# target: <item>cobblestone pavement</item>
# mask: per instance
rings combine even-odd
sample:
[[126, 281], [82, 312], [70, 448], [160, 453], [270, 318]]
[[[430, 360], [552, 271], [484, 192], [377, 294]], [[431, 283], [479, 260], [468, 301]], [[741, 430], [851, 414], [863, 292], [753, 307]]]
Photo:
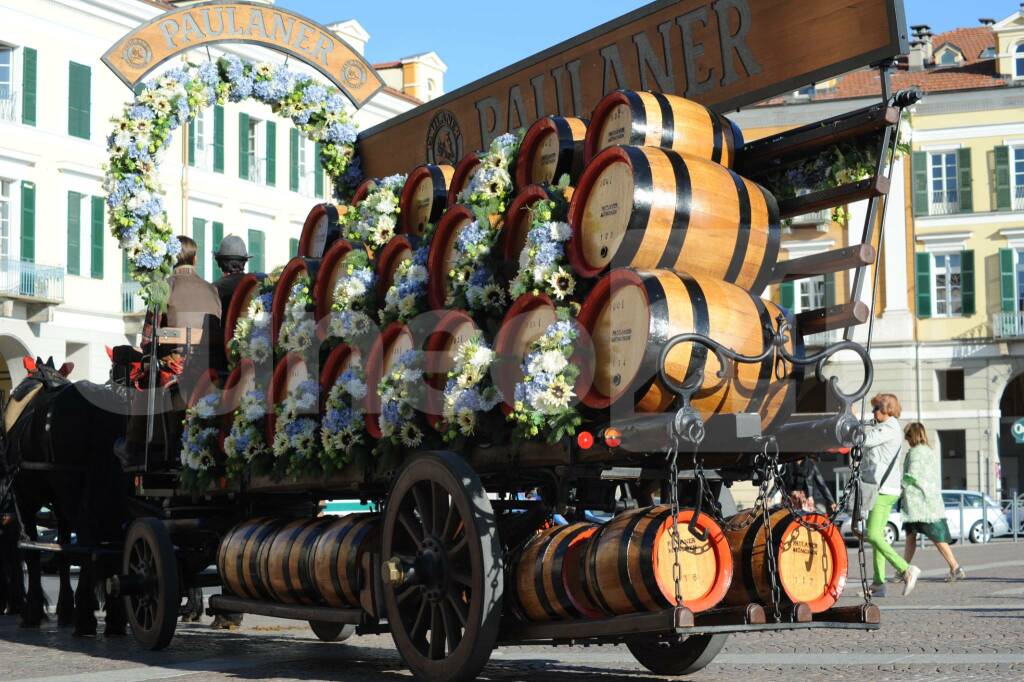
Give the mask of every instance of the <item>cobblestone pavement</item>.
[[[969, 573], [969, 581], [949, 585], [941, 581], [946, 569], [934, 549], [924, 549], [915, 562], [926, 571], [916, 592], [907, 599], [895, 595], [879, 601], [883, 609], [883, 628], [875, 632], [832, 630], [732, 635], [722, 652], [709, 667], [688, 679], [701, 680], [741, 679], [745, 682], [788, 679], [869, 680], [1024, 680], [1024, 544], [999, 542], [986, 546], [954, 546], [954, 551]], [[204, 624], [181, 625], [169, 650], [155, 653], [140, 651], [131, 638], [76, 639], [50, 622], [39, 631], [20, 630], [14, 617], [0, 617], [0, 680], [44, 679], [107, 682], [121, 682], [168, 679], [192, 681], [264, 679], [287, 680], [383, 680], [410, 679], [388, 636], [356, 637], [343, 644], [317, 643], [305, 624], [247, 616], [242, 628], [232, 632], [214, 631]], [[483, 675], [484, 680], [578, 681], [657, 680], [639, 666], [623, 646], [595, 647], [517, 647], [497, 649]], [[860, 583], [855, 553], [851, 552], [851, 580], [844, 603], [856, 603]], [[894, 585], [889, 594], [899, 594], [901, 586]]]

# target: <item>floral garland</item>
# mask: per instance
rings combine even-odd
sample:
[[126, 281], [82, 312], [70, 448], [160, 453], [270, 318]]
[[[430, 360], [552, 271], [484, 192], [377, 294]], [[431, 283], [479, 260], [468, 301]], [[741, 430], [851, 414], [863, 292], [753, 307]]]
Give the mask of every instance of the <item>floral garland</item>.
[[429, 239], [414, 251], [412, 257], [405, 260], [397, 267], [392, 285], [385, 294], [385, 304], [378, 315], [382, 324], [397, 321], [407, 322], [426, 308], [427, 263], [429, 252]]
[[507, 209], [507, 205], [513, 190], [514, 165], [523, 137], [523, 130], [512, 133], [505, 133], [492, 141], [488, 150], [480, 160], [480, 165], [468, 184], [458, 195], [458, 202], [472, 208], [480, 220], [496, 227]]
[[410, 350], [402, 354], [380, 380], [377, 388], [381, 409], [379, 424], [382, 436], [381, 441], [408, 448], [418, 447], [423, 441], [425, 433], [416, 422], [417, 406], [421, 404], [424, 389], [423, 376], [423, 352]]
[[317, 454], [319, 425], [317, 414], [319, 398], [319, 386], [316, 381], [306, 380], [289, 389], [286, 399], [275, 406], [276, 427], [272, 448], [276, 462], [275, 470], [279, 471], [283, 470], [294, 479], [315, 470], [318, 460]]
[[234, 366], [241, 358], [249, 358], [257, 367], [272, 360], [273, 350], [271, 331], [271, 321], [272, 293], [264, 287], [263, 291], [251, 300], [245, 316], [240, 316], [236, 323], [233, 335], [229, 345], [230, 360]]
[[114, 119], [114, 130], [107, 140], [109, 156], [104, 179], [111, 232], [127, 252], [131, 277], [142, 285], [142, 297], [149, 303], [164, 304], [170, 291], [166, 282], [180, 248], [167, 217], [158, 176], [158, 165], [174, 130], [195, 119], [196, 114], [209, 106], [253, 98], [272, 106], [276, 114], [290, 118], [306, 137], [320, 144], [323, 167], [337, 185], [350, 184], [354, 180], [346, 172], [355, 153], [356, 129], [345, 109], [343, 95], [279, 64], [244, 62], [232, 54], [217, 61], [171, 69], [162, 76], [146, 83], [133, 102], [126, 104], [120, 118]]
[[569, 186], [569, 176], [564, 175], [557, 186], [548, 188], [549, 198], [538, 201], [531, 208], [531, 227], [527, 236], [527, 243], [519, 257], [519, 270], [510, 285], [510, 293], [515, 298], [528, 293], [549, 295], [560, 302], [569, 298], [575, 291], [576, 282], [566, 257], [565, 244], [571, 236], [571, 228], [567, 223], [568, 205], [574, 189]]
[[351, 345], [368, 335], [373, 327], [372, 321], [366, 312], [375, 309], [374, 290], [375, 274], [366, 252], [361, 250], [350, 252], [345, 261], [345, 272], [337, 281], [334, 289], [328, 327], [329, 335]]
[[443, 421], [440, 426], [445, 442], [451, 442], [461, 436], [468, 437], [474, 435], [481, 413], [490, 412], [502, 399], [501, 392], [491, 383], [490, 369], [496, 358], [495, 352], [484, 342], [482, 333], [477, 333], [458, 347], [453, 355], [453, 362], [443, 394]]
[[547, 328], [544, 334], [531, 344], [522, 364], [523, 379], [515, 386], [514, 407], [509, 419], [515, 422], [517, 435], [529, 439], [543, 434], [548, 442], [554, 443], [573, 433], [581, 422], [581, 417], [572, 403], [575, 396], [573, 388], [580, 371], [577, 365], [570, 361], [579, 332], [567, 308], [558, 308], [558, 320]]
[[376, 250], [383, 248], [394, 235], [400, 211], [399, 202], [401, 191], [407, 176], [403, 174], [396, 174], [377, 180], [371, 181], [369, 192], [359, 204], [347, 212], [346, 217], [347, 226], [346, 233], [347, 239], [364, 243]]
[[339, 375], [327, 396], [320, 436], [323, 449], [320, 454], [321, 467], [330, 475], [352, 461], [357, 449], [365, 444], [365, 411], [363, 403], [368, 391], [362, 367], [357, 360], [353, 360], [346, 371]]
[[304, 355], [311, 349], [316, 338], [316, 327], [312, 310], [314, 303], [311, 291], [312, 287], [308, 276], [302, 276], [292, 285], [278, 337], [278, 345], [283, 353], [292, 352]]
[[188, 490], [200, 490], [206, 488], [214, 479], [214, 470], [217, 464], [219, 451], [218, 442], [219, 430], [217, 423], [220, 398], [218, 394], [210, 394], [203, 397], [193, 406], [187, 408], [185, 416], [180, 458], [183, 466], [182, 484]]
[[224, 450], [226, 457], [226, 465], [229, 477], [237, 478], [255, 466], [256, 467], [271, 454], [266, 443], [263, 421], [267, 414], [266, 397], [264, 391], [252, 390], [243, 395], [235, 412], [229, 433], [224, 442]]

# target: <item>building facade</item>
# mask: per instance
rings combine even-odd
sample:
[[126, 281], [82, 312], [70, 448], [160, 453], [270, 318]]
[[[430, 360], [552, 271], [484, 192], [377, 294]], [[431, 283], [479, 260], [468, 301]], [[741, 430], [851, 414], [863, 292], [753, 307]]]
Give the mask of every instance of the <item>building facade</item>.
[[[0, 0], [0, 349], [6, 362], [0, 368], [0, 392], [22, 377], [21, 356], [28, 354], [75, 362], [74, 379], [105, 380], [109, 367], [105, 347], [135, 341], [143, 312], [137, 286], [127, 280], [122, 253], [106, 225], [105, 196], [101, 186], [110, 123], [133, 94], [100, 62], [100, 56], [125, 33], [173, 7], [155, 0]], [[211, 254], [226, 234], [237, 234], [249, 245], [251, 271], [266, 271], [285, 262], [294, 251], [303, 221], [312, 206], [326, 198], [331, 187], [320, 166], [314, 145], [300, 136], [288, 120], [277, 118], [268, 106], [254, 101], [213, 107], [199, 114], [187, 134], [177, 130], [159, 171], [171, 223], [200, 244], [199, 272], [209, 280], [219, 276]], [[420, 83], [404, 83], [399, 77], [354, 116], [363, 129], [417, 106]], [[245, 45], [229, 45], [186, 56], [194, 63], [216, 57], [228, 50], [251, 61], [284, 60], [283, 56]], [[351, 19], [331, 26], [361, 52], [370, 35]], [[433, 54], [431, 81], [442, 92], [444, 64]]]

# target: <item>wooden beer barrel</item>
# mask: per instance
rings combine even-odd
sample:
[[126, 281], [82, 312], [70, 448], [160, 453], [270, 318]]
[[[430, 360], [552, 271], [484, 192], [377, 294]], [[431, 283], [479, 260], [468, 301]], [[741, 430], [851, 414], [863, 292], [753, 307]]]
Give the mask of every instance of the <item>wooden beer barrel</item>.
[[399, 232], [419, 236], [421, 236], [427, 223], [437, 223], [447, 206], [448, 200], [448, 189], [455, 170], [452, 166], [427, 164], [416, 167], [409, 175], [400, 195]]
[[360, 355], [359, 350], [343, 343], [332, 349], [324, 362], [320, 375], [320, 394], [321, 416], [324, 411], [324, 405], [332, 388], [340, 375], [347, 371], [353, 361], [358, 361]]
[[369, 193], [370, 189], [378, 180], [378, 178], [367, 178], [358, 185], [351, 199], [351, 206], [356, 206], [364, 200]]
[[338, 608], [356, 608], [360, 606], [359, 593], [362, 582], [362, 556], [379, 538], [379, 516], [372, 514], [350, 514], [339, 518], [334, 516], [321, 530], [313, 551], [311, 565], [312, 581], [322, 599], [327, 605]]
[[447, 382], [447, 376], [454, 363], [454, 355], [457, 349], [479, 331], [479, 327], [469, 313], [463, 310], [438, 311], [440, 316], [427, 336], [424, 346], [425, 351], [424, 366], [424, 379], [433, 390], [427, 393], [428, 402], [427, 419], [430, 426], [436, 426], [441, 420], [443, 404], [443, 391]]
[[[272, 341], [276, 347], [288, 304], [292, 297], [292, 287], [303, 277], [307, 277], [310, 282], [310, 293], [313, 294], [313, 286], [320, 268], [321, 260], [312, 258], [295, 257], [288, 262], [281, 274], [274, 288], [271, 314], [272, 318]], [[313, 316], [315, 311], [310, 309], [309, 316]]]
[[217, 564], [219, 576], [228, 592], [242, 598], [268, 601], [274, 598], [262, 581], [260, 570], [260, 560], [262, 552], [276, 534], [287, 522], [278, 518], [261, 517], [245, 521], [237, 525], [222, 538], [218, 549]]
[[[786, 508], [780, 508], [770, 512], [769, 522], [777, 569], [777, 577], [783, 604], [807, 603], [813, 613], [820, 613], [834, 606], [846, 585], [848, 566], [847, 550], [839, 529], [820, 514], [809, 514], [803, 517], [809, 523], [827, 528], [823, 530], [812, 530], [799, 525]], [[732, 553], [736, 575], [726, 597], [726, 603], [737, 605], [755, 602], [768, 605], [772, 604], [772, 590], [765, 544], [764, 522], [761, 513], [755, 513], [753, 522], [738, 530], [724, 530]], [[731, 518], [728, 524], [738, 526], [749, 522], [750, 511], [744, 511]]]
[[441, 219], [436, 232], [431, 240], [428, 261], [427, 299], [431, 308], [445, 308], [449, 282], [449, 274], [453, 260], [456, 255], [456, 243], [462, 231], [477, 219], [467, 206], [459, 205], [448, 209]]
[[[658, 380], [658, 362], [663, 345], [676, 334], [699, 332], [742, 355], [757, 356], [772, 344], [765, 330], [778, 331], [778, 316], [785, 313], [779, 306], [739, 287], [707, 277], [690, 277], [665, 270], [645, 271], [618, 268], [599, 280], [583, 303], [577, 320], [592, 338], [594, 359], [586, 364], [577, 389], [584, 405], [601, 410], [621, 400], [632, 402], [638, 412], [660, 412], [668, 408], [675, 396]], [[802, 370], [783, 360], [774, 350], [761, 363], [737, 364], [731, 376], [717, 377], [720, 367], [714, 352], [695, 344], [679, 344], [667, 356], [667, 374], [679, 384], [699, 368], [704, 370], [703, 383], [691, 403], [707, 419], [718, 413], [760, 412], [766, 433], [792, 413]], [[790, 333], [786, 348], [795, 357], [803, 354], [802, 344]]]
[[295, 520], [282, 527], [273, 537], [270, 542], [265, 563], [266, 571], [266, 583], [277, 601], [289, 604], [315, 604], [319, 601], [320, 593], [313, 578], [313, 555], [314, 549], [325, 527], [334, 521], [334, 517], [315, 517]]
[[[347, 274], [347, 259], [354, 253], [366, 253], [365, 247], [361, 244], [351, 242], [342, 239], [335, 242], [321, 260], [312, 291], [315, 304], [314, 318], [318, 324], [318, 334], [322, 340], [325, 336], [327, 329], [319, 323], [330, 314], [331, 308], [334, 303], [334, 293], [340, 278]], [[368, 310], [367, 314], [372, 315], [374, 311]]]
[[386, 294], [394, 282], [395, 275], [399, 266], [403, 261], [411, 259], [414, 251], [420, 244], [419, 237], [408, 235], [400, 234], [393, 237], [382, 250], [378, 253], [374, 263], [375, 277], [375, 288], [378, 307], [383, 307]]
[[768, 190], [715, 163], [665, 150], [636, 147], [615, 147], [603, 151], [587, 167], [571, 200], [568, 223], [573, 227], [566, 254], [575, 271], [583, 277], [594, 277], [609, 267], [663, 268], [698, 275], [707, 275], [759, 292], [763, 290], [778, 257], [781, 228], [777, 203]]
[[313, 207], [305, 220], [300, 236], [297, 253], [297, 257], [310, 258], [321, 258], [330, 246], [338, 239], [342, 237], [341, 217], [349, 210], [349, 206], [329, 203], [322, 203]]
[[582, 118], [555, 116], [547, 116], [536, 121], [528, 130], [521, 144], [516, 164], [516, 185], [523, 188], [533, 184], [557, 184], [564, 173], [569, 175], [571, 184], [575, 184], [583, 170], [588, 121]]
[[606, 95], [596, 106], [586, 134], [585, 156], [588, 163], [605, 148], [618, 145], [658, 147], [701, 158], [730, 167], [734, 165], [736, 154], [743, 146], [743, 137], [739, 127], [729, 119], [693, 101], [669, 94], [620, 90]]
[[459, 195], [470, 183], [481, 165], [481, 155], [475, 152], [471, 152], [462, 158], [456, 166], [449, 187], [447, 202], [449, 207], [459, 204]]
[[548, 199], [548, 194], [542, 186], [534, 184], [526, 187], [516, 195], [509, 208], [498, 241], [498, 251], [502, 260], [510, 266], [511, 272], [508, 279], [514, 277], [519, 267], [521, 254], [526, 245], [527, 237], [532, 226], [532, 216], [530, 209], [539, 201]]
[[523, 612], [530, 620], [541, 621], [582, 618], [600, 618], [603, 614], [587, 595], [583, 582], [583, 569], [582, 560], [589, 540], [599, 529], [599, 525], [581, 522], [568, 525], [551, 527], [540, 532], [525, 547], [515, 570], [516, 597]]
[[557, 321], [555, 306], [547, 295], [524, 294], [515, 300], [509, 308], [501, 324], [496, 337], [494, 347], [497, 358], [493, 368], [495, 383], [503, 397], [502, 409], [508, 415], [511, 411], [514, 400], [515, 386], [522, 378], [522, 363], [531, 343], [544, 334], [548, 327]]
[[377, 390], [381, 379], [391, 368], [400, 356], [416, 346], [410, 329], [400, 322], [392, 322], [375, 340], [366, 363], [367, 407], [366, 416], [367, 430], [373, 438], [381, 438], [379, 419], [381, 405]]
[[285, 400], [290, 390], [303, 382], [314, 378], [304, 358], [296, 353], [288, 353], [279, 360], [275, 368], [268, 392], [269, 408], [265, 421], [265, 436], [268, 444], [273, 444], [276, 429], [276, 418], [273, 406], [278, 405]]
[[227, 311], [223, 311], [225, 316], [223, 330], [225, 355], [230, 357], [230, 343], [234, 336], [238, 320], [248, 315], [248, 309], [254, 297], [259, 295], [266, 275], [262, 273], [250, 273], [242, 277], [234, 291]]
[[[584, 559], [584, 578], [590, 597], [607, 613], [612, 615], [661, 610], [675, 605], [675, 585], [673, 577], [674, 555], [671, 538], [672, 514], [667, 504], [620, 514], [608, 522], [590, 539]], [[688, 525], [693, 515], [694, 510], [680, 510], [678, 517], [678, 531], [683, 546], [679, 548], [678, 557], [682, 572], [680, 587], [685, 606], [695, 613], [713, 608], [724, 598], [733, 576], [733, 559], [721, 528], [708, 515], [700, 514], [696, 524], [708, 534], [706, 540], [701, 541], [689, 531]]]

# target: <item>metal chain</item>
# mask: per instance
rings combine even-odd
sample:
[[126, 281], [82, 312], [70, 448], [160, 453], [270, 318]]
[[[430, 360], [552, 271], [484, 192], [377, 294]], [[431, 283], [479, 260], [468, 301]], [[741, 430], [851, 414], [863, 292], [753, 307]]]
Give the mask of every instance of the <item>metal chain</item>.
[[[674, 436], [668, 453], [669, 467], [669, 500], [672, 523], [670, 531], [673, 554], [673, 564], [672, 573], [674, 582], [675, 602], [677, 607], [683, 607], [683, 601], [681, 585], [682, 579], [682, 571], [679, 556], [681, 541], [678, 528], [679, 507], [678, 438]], [[699, 441], [694, 447], [699, 447]]]
[[[782, 618], [780, 606], [781, 602], [781, 590], [778, 580], [777, 565], [772, 537], [769, 506], [766, 499], [761, 508], [761, 515], [763, 527], [765, 550], [771, 587], [771, 604], [776, 622], [781, 622]], [[766, 438], [762, 448], [763, 461], [766, 469], [763, 478], [767, 480], [778, 480], [778, 458], [779, 452], [776, 440], [772, 438]]]
[[823, 532], [834, 526], [839, 515], [847, 509], [853, 491], [859, 487], [860, 477], [860, 469], [863, 453], [861, 446], [855, 445], [851, 452], [851, 474], [837, 503], [835, 509], [825, 515], [826, 521], [822, 523], [809, 520], [805, 517], [809, 514], [803, 510], [799, 510], [794, 507], [781, 475], [776, 469], [774, 484], [781, 494], [781, 503], [790, 513], [796, 523], [807, 530]]

